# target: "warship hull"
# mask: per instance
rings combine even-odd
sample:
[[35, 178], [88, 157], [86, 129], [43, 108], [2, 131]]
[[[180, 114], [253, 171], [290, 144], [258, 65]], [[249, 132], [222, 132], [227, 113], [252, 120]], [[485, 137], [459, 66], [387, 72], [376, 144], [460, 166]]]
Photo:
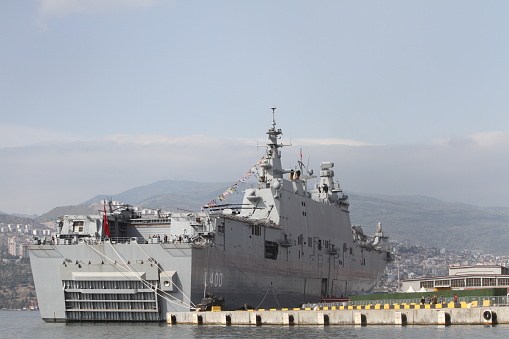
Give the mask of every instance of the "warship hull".
[[103, 215], [75, 215], [62, 217], [58, 224], [58, 233], [53, 239], [37, 239], [29, 247], [32, 268], [41, 315], [47, 322], [88, 321], [165, 321], [167, 312], [205, 310], [201, 300], [219, 298], [225, 303], [220, 307], [232, 310], [252, 308], [259, 309], [295, 307], [329, 298], [342, 298], [370, 291], [381, 277], [391, 257], [380, 223], [373, 237], [365, 235], [360, 226], [351, 226], [348, 197], [334, 180], [333, 163], [322, 163], [319, 177], [313, 189], [308, 190], [307, 184], [314, 176], [299, 163], [299, 170], [283, 169], [280, 160], [282, 145], [277, 141], [282, 131], [275, 129], [275, 122], [268, 132], [269, 138], [266, 154], [253, 170], [258, 181], [245, 190], [242, 203], [236, 207], [212, 202], [205, 206], [208, 211], [170, 213], [149, 218], [141, 216], [132, 206], [105, 206]]
[[[212, 218], [224, 231], [215, 235], [215, 242], [202, 244], [177, 242], [165, 242], [156, 237], [147, 242], [145, 236], [103, 239], [97, 241], [85, 240], [60, 244], [35, 244], [29, 246], [33, 273], [42, 319], [50, 322], [83, 321], [164, 321], [167, 312], [188, 311], [196, 307], [205, 296], [211, 294], [225, 299], [227, 308], [233, 310], [247, 307], [268, 309], [287, 307], [299, 307], [303, 303], [317, 302], [328, 297], [344, 297], [370, 291], [383, 273], [390, 254], [354, 245], [351, 234], [343, 235], [346, 242], [341, 250], [334, 250], [319, 244], [326, 241], [315, 237], [299, 243], [288, 236], [283, 237], [283, 231], [277, 228], [262, 227], [259, 233], [253, 232], [253, 224], [222, 217]], [[266, 239], [276, 240], [278, 245], [277, 257], [267, 258]], [[150, 229], [148, 225], [143, 231], [164, 232], [164, 228]]]

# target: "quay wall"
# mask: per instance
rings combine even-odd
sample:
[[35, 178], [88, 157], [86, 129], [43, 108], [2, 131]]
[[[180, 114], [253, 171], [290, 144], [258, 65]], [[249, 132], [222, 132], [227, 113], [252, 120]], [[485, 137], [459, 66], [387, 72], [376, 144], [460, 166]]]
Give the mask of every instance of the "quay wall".
[[358, 325], [362, 326], [377, 325], [464, 325], [481, 324], [488, 325], [509, 323], [509, 307], [499, 306], [495, 307], [447, 308], [398, 309], [310, 309], [306, 310], [298, 309], [266, 310], [231, 311], [195, 312], [167, 312], [167, 323], [171, 325], [183, 324], [206, 325], [253, 325], [257, 326], [266, 325]]

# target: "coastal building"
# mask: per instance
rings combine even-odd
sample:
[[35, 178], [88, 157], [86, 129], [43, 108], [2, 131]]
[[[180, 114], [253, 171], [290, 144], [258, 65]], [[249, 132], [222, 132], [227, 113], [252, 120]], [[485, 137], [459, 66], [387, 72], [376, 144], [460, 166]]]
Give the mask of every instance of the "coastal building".
[[453, 266], [449, 267], [449, 275], [445, 276], [440, 276], [420, 278], [402, 280], [402, 285], [401, 290], [404, 292], [429, 292], [447, 290], [460, 290], [477, 289], [491, 287], [504, 287], [509, 288], [509, 268], [499, 265], [471, 265], [467, 266]]
[[26, 241], [15, 236], [8, 239], [8, 253], [13, 256], [15, 256], [21, 258], [28, 258], [28, 251], [27, 246], [30, 245], [30, 242]]
[[15, 235], [14, 237], [10, 237], [8, 241], [8, 252], [10, 255], [19, 257], [21, 253], [20, 249], [20, 245], [21, 241]]

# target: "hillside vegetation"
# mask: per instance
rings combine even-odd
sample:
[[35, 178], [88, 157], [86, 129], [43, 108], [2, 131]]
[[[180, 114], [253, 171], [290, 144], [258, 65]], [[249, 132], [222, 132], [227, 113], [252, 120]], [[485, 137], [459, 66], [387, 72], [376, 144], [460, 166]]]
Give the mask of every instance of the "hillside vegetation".
[[381, 196], [374, 196], [350, 194], [351, 208], [351, 219], [353, 224], [361, 224], [366, 233], [373, 233], [378, 222], [382, 222], [384, 231], [392, 239], [411, 244], [442, 248], [461, 250], [480, 250], [491, 254], [506, 255], [509, 251], [509, 245], [507, 241], [507, 230], [509, 226], [509, 210], [502, 208], [482, 208], [470, 205], [449, 203], [425, 197], [419, 197], [405, 196], [401, 197]]
[[0, 262], [0, 308], [13, 309], [21, 309], [29, 306], [37, 301], [29, 262], [15, 263], [8, 263]]

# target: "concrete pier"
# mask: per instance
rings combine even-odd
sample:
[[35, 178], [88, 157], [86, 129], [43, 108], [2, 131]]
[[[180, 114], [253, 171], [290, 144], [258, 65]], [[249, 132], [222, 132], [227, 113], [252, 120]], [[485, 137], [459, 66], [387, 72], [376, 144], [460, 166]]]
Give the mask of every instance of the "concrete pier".
[[361, 326], [378, 325], [394, 325], [398, 326], [413, 325], [452, 325], [483, 324], [487, 325], [509, 323], [509, 307], [496, 307], [448, 308], [392, 309], [320, 309], [309, 310], [295, 309], [267, 310], [233, 311], [199, 312], [176, 312], [167, 314], [167, 321], [169, 325], [184, 324], [207, 325], [252, 325], [256, 326], [267, 325], [283, 325], [287, 326], [298, 325], [357, 325]]

